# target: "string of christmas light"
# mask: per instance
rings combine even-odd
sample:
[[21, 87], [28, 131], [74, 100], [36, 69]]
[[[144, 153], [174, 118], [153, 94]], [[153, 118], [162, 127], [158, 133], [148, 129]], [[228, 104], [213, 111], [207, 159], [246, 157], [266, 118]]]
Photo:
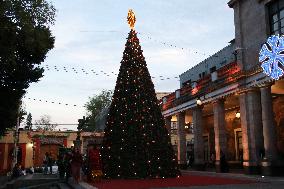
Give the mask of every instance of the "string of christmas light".
[[[186, 47], [182, 47], [178, 45], [176, 45], [172, 43], [167, 42], [158, 40], [154, 38], [149, 35], [144, 33], [138, 32], [137, 34], [141, 35], [142, 37], [146, 39], [154, 42], [164, 46], [164, 47], [173, 48], [180, 50], [185, 53], [196, 54], [204, 56], [206, 56], [210, 57], [210, 54], [207, 54], [203, 52], [196, 49], [190, 49]], [[101, 31], [103, 30], [82, 30], [78, 32], [86, 33], [90, 33], [94, 32], [99, 33], [119, 33], [124, 34], [125, 32], [113, 30]]]
[[[34, 98], [27, 97], [26, 99], [40, 102], [48, 103], [60, 105], [68, 106], [71, 107], [69, 106], [77, 107], [81, 107], [81, 106], [74, 104], [70, 104], [66, 103], [53, 101], [49, 100], [46, 100]], [[85, 106], [82, 106], [82, 108], [83, 107]]]
[[179, 46], [180, 45], [176, 45], [166, 42], [157, 40], [150, 36], [149, 35], [138, 32], [138, 34], [143, 35], [141, 36], [145, 36], [143, 37], [152, 41], [160, 44], [167, 47], [171, 48], [175, 48], [187, 53], [198, 54], [204, 56], [209, 55], [205, 53], [197, 50], [187, 48]]
[[[204, 51], [201, 51], [197, 49], [191, 49], [186, 47], [182, 47], [173, 43], [170, 43], [163, 41], [158, 40], [154, 38], [150, 35], [143, 33], [139, 32], [136, 34], [139, 34], [144, 38], [151, 41], [158, 43], [164, 46], [169, 48], [173, 48], [181, 50], [183, 52], [189, 53], [205, 57], [206, 56], [205, 60], [211, 57], [219, 57], [218, 55], [214, 55], [215, 53], [214, 54], [204, 53]], [[114, 30], [109, 30], [105, 31], [101, 30], [100, 31], [92, 30], [82, 30], [78, 32], [89, 33], [95, 32], [102, 33], [119, 33], [124, 34], [125, 32]], [[257, 50], [258, 49], [262, 48], [257, 44], [255, 44], [245, 47], [240, 48], [243, 49], [249, 49], [252, 47], [256, 46]], [[224, 59], [227, 58], [231, 58], [229, 57], [223, 57]], [[262, 42], [265, 43], [265, 42], [266, 41]]]
[[[82, 68], [77, 68], [71, 67], [71, 69], [64, 66], [61, 68], [55, 65], [54, 66], [44, 65], [45, 69], [48, 71], [54, 70], [58, 72], [61, 71], [63, 71], [67, 73], [70, 72], [74, 72], [76, 74], [83, 73], [81, 74], [90, 75], [104, 75], [108, 77], [111, 77], [109, 76], [113, 75], [117, 76], [117, 73], [113, 72], [108, 73], [102, 70], [96, 71], [93, 69], [92, 69], [88, 71], [86, 69]], [[153, 79], [168, 80], [172, 79], [176, 79], [180, 78], [178, 76], [170, 77], [160, 75], [158, 76], [152, 76]]]
[[[87, 71], [86, 69], [82, 68], [77, 68], [71, 67], [71, 69], [66, 66], [63, 66], [63, 70], [55, 65], [51, 68], [49, 65], [45, 65], [47, 71], [54, 69], [56, 72], [63, 71], [67, 73], [69, 72], [73, 72], [76, 74], [82, 73], [86, 75], [94, 75], [98, 76], [99, 75], [103, 75], [109, 77], [112, 75], [118, 76], [117, 75], [117, 73], [113, 72], [114, 71], [108, 73], [103, 70], [96, 70], [92, 69]], [[256, 49], [251, 47], [257, 47], [257, 48], [261, 46], [259, 44], [255, 44], [248, 47], [236, 47], [235, 51], [231, 53], [234, 54], [236, 56], [240, 51]], [[221, 62], [221, 60], [229, 60], [233, 58], [231, 54], [231, 56], [227, 56], [219, 57], [218, 52], [213, 55], [203, 60], [202, 62], [207, 62], [207, 60], [210, 64], [210, 58], [219, 58]], [[180, 81], [179, 78], [179, 76], [167, 77], [169, 76], [158, 75], [160, 76], [152, 76], [151, 78], [153, 79], [162, 81], [174, 79]], [[113, 31], [111, 32], [116, 32], [114, 31]]]

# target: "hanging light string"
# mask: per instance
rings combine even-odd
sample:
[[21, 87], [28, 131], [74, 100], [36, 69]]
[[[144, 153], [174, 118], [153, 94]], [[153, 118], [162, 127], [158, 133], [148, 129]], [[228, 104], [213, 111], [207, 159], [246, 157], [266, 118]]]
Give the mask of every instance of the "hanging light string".
[[[100, 75], [104, 75], [108, 77], [113, 76], [111, 75], [117, 76], [118, 74], [114, 72], [113, 71], [108, 73], [103, 70], [100, 70], [96, 71], [93, 69], [87, 71], [86, 69], [82, 68], [77, 68], [71, 67], [71, 69], [64, 66], [61, 68], [55, 65], [54, 66], [50, 66], [46, 64], [45, 66], [44, 64], [45, 70], [49, 71], [54, 70], [58, 72], [61, 71], [68, 73], [68, 72], [72, 72], [76, 74], [80, 74], [79, 73], [87, 75], [96, 75], [96, 76]], [[170, 77], [160, 75], [158, 76], [152, 76], [153, 79], [167, 80], [174, 79], [179, 79], [179, 77], [178, 76]]]
[[[137, 34], [141, 35], [144, 39], [154, 42], [161, 45], [165, 47], [172, 48], [174, 48], [180, 50], [185, 53], [198, 54], [204, 56], [206, 56], [206, 53], [200, 51], [196, 49], [191, 49], [170, 43], [163, 41], [158, 40], [145, 33], [138, 32]], [[78, 32], [85, 33], [119, 33], [125, 35], [125, 32], [116, 30], [104, 30], [106, 31], [100, 30], [81, 30]]]
[[58, 102], [55, 101], [40, 99], [27, 97], [27, 98], [24, 99], [40, 102], [45, 103], [55, 104], [58, 105], [62, 105], [72, 107], [72, 106], [75, 107], [83, 107], [85, 106], [80, 106], [75, 104], [71, 104], [60, 102], [56, 101]]
[[[139, 32], [137, 34], [141, 35], [141, 37], [147, 40], [161, 45], [168, 48], [173, 48], [178, 50], [184, 53], [188, 53], [192, 55], [194, 54], [197, 55], [205, 57], [209, 57], [212, 55], [208, 54], [207, 54], [202, 51], [195, 49], [193, 49], [185, 47], [180, 46], [173, 43], [171, 43], [163, 41], [158, 40], [152, 37], [151, 35]], [[119, 33], [124, 35], [125, 33], [125, 32], [114, 30], [104, 30], [106, 31], [100, 30], [82, 30], [78, 32], [87, 33]]]
[[183, 52], [192, 54], [196, 54], [204, 56], [208, 55], [207, 54], [203, 52], [196, 50], [183, 47], [181, 47], [181, 46], [166, 42], [157, 40], [150, 36], [146, 34], [144, 34], [140, 32], [137, 33], [139, 34], [146, 39], [150, 40], [151, 41], [155, 42], [169, 48], [174, 48], [182, 51]]
[[[158, 40], [152, 37], [151, 35], [139, 32], [137, 33], [142, 36], [142, 38], [149, 40], [156, 43], [160, 44], [165, 47], [169, 48], [173, 48], [181, 50], [183, 52], [197, 55], [205, 57], [204, 60], [208, 59], [212, 57], [219, 57], [216, 53], [212, 54], [206, 53], [197, 49], [193, 49], [185, 47], [180, 46], [173, 43], [170, 43], [163, 41]], [[100, 30], [82, 30], [78, 32], [90, 33], [94, 32], [103, 33], [120, 33], [124, 35], [125, 33], [125, 32], [114, 30], [104, 30], [106, 31]], [[261, 44], [261, 45], [257, 44], [253, 44], [249, 46], [245, 47], [236, 47], [236, 50], [247, 50], [256, 49], [260, 50], [262, 45], [265, 43], [267, 42], [265, 41], [264, 40]], [[223, 57], [224, 59], [227, 58], [231, 58], [229, 57]], [[232, 53], [234, 53], [233, 51]]]
[[[82, 73], [86, 75], [96, 75], [96, 76], [100, 75], [104, 75], [108, 77], [112, 76], [113, 75], [117, 76], [118, 74], [112, 71], [108, 73], [103, 70], [99, 70], [89, 69], [70, 67], [72, 68], [67, 68], [67, 66], [63, 66], [63, 69], [58, 67], [55, 64], [54, 66], [44, 65], [47, 71], [52, 70], [52, 69], [58, 72], [63, 71], [67, 73], [69, 72], [73, 72], [76, 74]], [[223, 56], [217, 55], [221, 52], [219, 51], [215, 53], [216, 54], [211, 55], [191, 68], [189, 69], [191, 69], [201, 63], [204, 62], [210, 63], [211, 59], [218, 58], [220, 61], [225, 60], [231, 60], [235, 57], [237, 60], [237, 55], [242, 51], [247, 51], [252, 50], [261, 49], [261, 47], [265, 42], [261, 44], [254, 44], [247, 47], [236, 47], [233, 52], [229, 53], [231, 54], [227, 56]], [[174, 76], [170, 77], [161, 75], [157, 76], [152, 76], [152, 79], [158, 79], [162, 81], [165, 80], [170, 80], [172, 79], [180, 81], [178, 76]], [[171, 47], [175, 48], [179, 48], [183, 50], [187, 50], [185, 48], [176, 46], [176, 45], [169, 44], [165, 42], [160, 42], [164, 45], [168, 45]], [[105, 32], [103, 31], [79, 31], [82, 32]], [[153, 38], [144, 34], [141, 35], [145, 35], [148, 39], [153, 40]], [[193, 50], [190, 51], [193, 53], [197, 54], [200, 52]], [[105, 31], [108, 32], [117, 32], [121, 33], [118, 31]], [[155, 40], [155, 41], [159, 42], [156, 40]], [[202, 54], [205, 55], [205, 53]]]

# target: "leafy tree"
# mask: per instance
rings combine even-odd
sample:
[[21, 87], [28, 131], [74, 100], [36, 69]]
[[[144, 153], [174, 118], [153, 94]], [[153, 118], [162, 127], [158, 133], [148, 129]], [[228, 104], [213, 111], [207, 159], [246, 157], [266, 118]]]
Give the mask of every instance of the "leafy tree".
[[97, 120], [101, 113], [107, 109], [110, 106], [112, 98], [113, 92], [110, 90], [103, 90], [100, 94], [89, 98], [89, 100], [85, 105], [87, 112], [87, 116], [86, 120], [87, 120], [82, 128], [82, 130], [87, 131], [94, 131], [99, 129], [96, 126]]
[[114, 93], [112, 102], [109, 110], [102, 147], [102, 157], [104, 173], [107, 178], [156, 178], [175, 177], [180, 174], [177, 166], [177, 162], [167, 129], [159, 106], [154, 87], [145, 59], [143, 55], [137, 34], [134, 30], [131, 30], [128, 37], [123, 55]]
[[39, 120], [35, 120], [35, 124], [34, 124], [37, 130], [43, 130], [50, 131], [54, 131], [58, 125], [56, 124], [51, 124], [51, 117], [48, 115], [44, 115], [42, 116], [41, 116]]
[[32, 130], [32, 115], [30, 112], [27, 116], [26, 121], [26, 125], [25, 129], [28, 130]]
[[46, 59], [46, 55], [54, 46], [55, 39], [51, 33], [50, 26], [54, 24], [55, 16], [55, 8], [45, 0], [0, 0], [0, 120], [1, 126], [0, 131], [0, 135], [4, 135], [6, 128], [11, 128], [15, 126], [21, 99], [25, 93], [30, 83], [39, 81], [43, 74], [44, 69], [39, 66]]
[[22, 123], [24, 121], [25, 117], [27, 114], [25, 105], [22, 103], [20, 107], [19, 117], [20, 119], [20, 123]]

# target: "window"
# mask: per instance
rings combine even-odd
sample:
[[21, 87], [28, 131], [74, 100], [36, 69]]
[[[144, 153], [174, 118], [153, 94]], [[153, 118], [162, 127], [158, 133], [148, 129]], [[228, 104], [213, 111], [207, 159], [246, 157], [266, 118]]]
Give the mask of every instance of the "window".
[[172, 121], [171, 124], [171, 129], [173, 130], [177, 130], [177, 122], [176, 121]]
[[183, 83], [182, 84], [183, 87], [191, 84], [191, 79]]
[[278, 1], [274, 1], [270, 4], [269, 5], [269, 10], [270, 28], [271, 34], [284, 34], [284, 1], [282, 0], [276, 0]]
[[162, 101], [163, 99], [163, 104], [166, 104], [167, 102], [167, 97], [163, 97]]
[[222, 65], [223, 65], [227, 63], [227, 62], [228, 61], [224, 60], [219, 64]]
[[216, 71], [216, 66], [215, 66], [211, 68], [210, 69], [210, 73], [212, 73]]

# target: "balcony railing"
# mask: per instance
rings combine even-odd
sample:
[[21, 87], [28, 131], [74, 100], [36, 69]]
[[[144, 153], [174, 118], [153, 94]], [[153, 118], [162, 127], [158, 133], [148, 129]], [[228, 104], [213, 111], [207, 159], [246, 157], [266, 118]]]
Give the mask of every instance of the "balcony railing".
[[197, 96], [214, 90], [218, 88], [220, 88], [233, 82], [237, 80], [237, 76], [240, 72], [241, 71], [236, 61], [231, 63], [217, 70], [217, 78], [218, 79], [213, 82], [211, 79], [211, 74], [209, 74], [202, 78], [197, 81], [196, 80], [196, 85], [193, 89], [191, 85], [188, 85], [185, 86], [180, 89], [179, 88], [180, 92], [179, 98], [176, 98], [176, 96], [175, 92], [170, 94], [163, 98], [167, 99], [164, 101], [162, 109], [164, 111], [178, 105], [197, 97]]

